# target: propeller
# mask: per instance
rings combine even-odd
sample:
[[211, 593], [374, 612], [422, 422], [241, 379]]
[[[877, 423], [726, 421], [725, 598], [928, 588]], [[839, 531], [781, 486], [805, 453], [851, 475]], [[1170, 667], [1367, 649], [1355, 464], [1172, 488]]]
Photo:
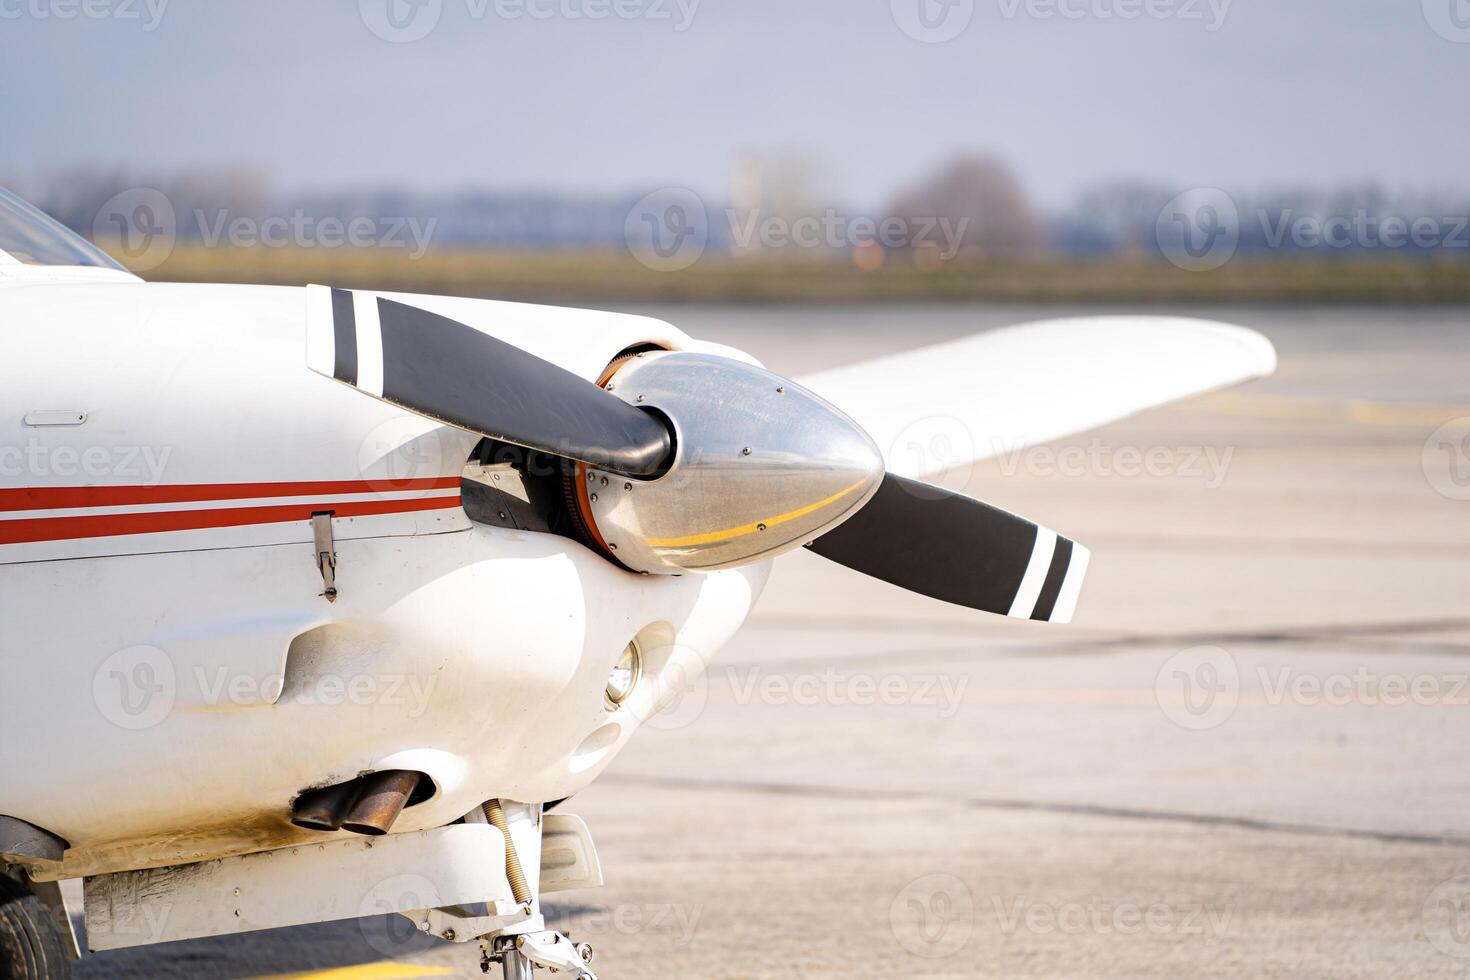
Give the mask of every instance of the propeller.
[[1089, 560], [1089, 551], [1050, 530], [969, 497], [888, 473], [873, 498], [856, 514], [808, 545], [808, 549], [834, 562], [908, 590], [959, 605], [1011, 617], [1060, 623], [1070, 622]]
[[[884, 471], [876, 447], [861, 426], [800, 386], [740, 362], [705, 355], [654, 354], [627, 371], [618, 388], [648, 384], [648, 399], [681, 425], [678, 448], [662, 418], [561, 367], [458, 321], [369, 293], [310, 286], [307, 364], [319, 373], [408, 411], [485, 436], [589, 464], [580, 477], [582, 515], [598, 532], [591, 536], [611, 559], [636, 571], [678, 572], [747, 564], [801, 546], [854, 570], [920, 594], [991, 613], [1050, 622], [1069, 622], [1087, 565], [1088, 551], [1047, 529], [968, 497]], [[608, 486], [598, 469], [628, 477], [621, 493], [591, 494], [586, 477]], [[769, 444], [726, 451], [733, 432], [758, 432]], [[827, 436], [814, 451], [790, 433]], [[672, 522], [687, 533], [662, 536], [649, 529]], [[807, 502], [790, 509], [791, 494]]]
[[446, 424], [539, 451], [596, 464], [624, 475], [650, 476], [660, 473], [671, 452], [672, 438], [664, 422], [554, 364], [450, 318], [370, 294], [331, 289], [331, 320], [309, 321], [308, 361], [313, 369], [376, 398]]

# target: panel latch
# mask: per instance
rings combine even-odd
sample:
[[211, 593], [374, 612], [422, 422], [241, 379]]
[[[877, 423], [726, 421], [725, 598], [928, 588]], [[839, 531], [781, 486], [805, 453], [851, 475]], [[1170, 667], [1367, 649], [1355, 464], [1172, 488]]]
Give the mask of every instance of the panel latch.
[[324, 591], [322, 595], [330, 602], [335, 602], [338, 595], [336, 584], [336, 556], [332, 520], [335, 512], [321, 512], [312, 514], [312, 522], [314, 541], [315, 561], [324, 583]]

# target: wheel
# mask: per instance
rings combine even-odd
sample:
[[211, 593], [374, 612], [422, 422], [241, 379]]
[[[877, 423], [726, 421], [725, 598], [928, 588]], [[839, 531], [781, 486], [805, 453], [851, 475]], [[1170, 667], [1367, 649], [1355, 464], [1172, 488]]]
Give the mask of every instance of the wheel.
[[21, 880], [0, 871], [0, 980], [67, 980], [71, 977], [70, 964], [60, 934], [50, 911]]

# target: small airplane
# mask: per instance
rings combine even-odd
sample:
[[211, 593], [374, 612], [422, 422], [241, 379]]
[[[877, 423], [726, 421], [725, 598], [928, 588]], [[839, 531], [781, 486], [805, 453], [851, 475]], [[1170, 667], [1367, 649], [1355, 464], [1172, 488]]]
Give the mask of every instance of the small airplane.
[[66, 977], [79, 952], [58, 882], [82, 878], [87, 944], [96, 951], [393, 912], [443, 941], [481, 943], [484, 967], [523, 980], [539, 967], [593, 979], [590, 949], [547, 926], [542, 897], [604, 880], [587, 824], [561, 808], [605, 769], [640, 726], [685, 691], [748, 617], [778, 557], [799, 547], [907, 590], [990, 614], [1063, 624], [1073, 616], [1089, 559], [1086, 548], [1037, 524], [921, 479], [1274, 371], [1271, 343], [1244, 327], [1169, 317], [1093, 317], [1022, 325], [790, 380], [765, 370], [754, 356], [647, 317], [450, 297], [340, 289], [146, 283], [37, 209], [0, 190], [0, 669], [0, 980]]

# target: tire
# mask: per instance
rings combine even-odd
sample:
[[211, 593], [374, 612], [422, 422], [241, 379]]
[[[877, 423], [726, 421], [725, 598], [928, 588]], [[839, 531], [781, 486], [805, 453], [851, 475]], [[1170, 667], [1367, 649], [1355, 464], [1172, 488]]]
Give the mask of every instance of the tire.
[[70, 962], [51, 912], [22, 881], [0, 871], [0, 980], [70, 980]]

